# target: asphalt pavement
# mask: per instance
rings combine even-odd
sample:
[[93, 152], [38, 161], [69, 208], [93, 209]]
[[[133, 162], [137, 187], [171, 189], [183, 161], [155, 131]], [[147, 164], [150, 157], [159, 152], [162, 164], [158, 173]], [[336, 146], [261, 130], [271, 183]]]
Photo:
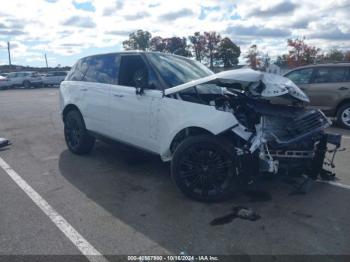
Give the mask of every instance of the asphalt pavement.
[[[226, 202], [213, 204], [203, 204], [185, 198], [174, 186], [169, 176], [169, 166], [157, 157], [120, 145], [110, 146], [98, 141], [92, 153], [87, 156], [77, 156], [68, 151], [63, 138], [63, 126], [58, 111], [58, 91], [55, 87], [29, 90], [12, 90], [0, 91], [0, 136], [10, 139], [13, 145], [0, 152], [0, 156], [12, 169], [0, 168], [0, 255], [77, 255], [83, 252], [70, 237], [71, 232], [65, 233], [43, 209], [50, 207], [74, 229], [84, 241], [103, 255], [178, 254], [183, 251], [189, 254], [240, 255], [350, 255], [350, 151], [339, 152], [336, 161], [337, 185], [318, 182], [312, 183], [305, 194], [291, 194], [293, 186], [280, 179], [264, 180], [253, 187], [264, 192], [270, 197], [238, 195]], [[237, 218], [216, 227], [209, 224], [213, 219], [227, 215], [236, 205], [251, 208], [260, 215], [260, 219], [252, 221]], [[42, 198], [49, 206], [40, 207], [11, 177], [14, 172]], [[344, 134], [343, 147], [350, 149], [350, 131], [330, 127], [330, 131]]]

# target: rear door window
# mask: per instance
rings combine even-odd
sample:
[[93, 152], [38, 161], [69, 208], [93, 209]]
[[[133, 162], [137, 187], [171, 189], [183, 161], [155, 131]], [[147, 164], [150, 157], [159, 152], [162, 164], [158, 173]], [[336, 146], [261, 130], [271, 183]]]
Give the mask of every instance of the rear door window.
[[88, 57], [86, 61], [88, 65], [88, 68], [85, 74], [83, 81], [91, 82], [95, 82], [107, 84], [117, 84], [118, 68], [119, 68], [120, 56], [116, 54], [111, 55], [104, 55], [98, 56]]
[[347, 81], [348, 68], [344, 67], [323, 67], [321, 68], [317, 68], [315, 74], [313, 81], [315, 83], [332, 83], [343, 82]]
[[286, 75], [286, 77], [293, 81], [294, 83], [298, 85], [299, 84], [308, 84], [310, 81], [313, 70], [313, 68], [305, 68], [307, 69], [302, 69], [294, 71]]

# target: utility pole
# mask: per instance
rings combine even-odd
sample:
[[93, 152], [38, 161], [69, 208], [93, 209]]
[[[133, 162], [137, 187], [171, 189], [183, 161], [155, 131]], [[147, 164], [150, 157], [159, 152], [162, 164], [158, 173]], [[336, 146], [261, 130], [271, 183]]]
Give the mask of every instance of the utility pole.
[[8, 50], [8, 54], [9, 66], [11, 66], [11, 58], [10, 47], [10, 43], [8, 40], [7, 44]]
[[45, 53], [44, 57], [45, 55], [46, 68], [48, 68], [48, 63], [46, 53]]

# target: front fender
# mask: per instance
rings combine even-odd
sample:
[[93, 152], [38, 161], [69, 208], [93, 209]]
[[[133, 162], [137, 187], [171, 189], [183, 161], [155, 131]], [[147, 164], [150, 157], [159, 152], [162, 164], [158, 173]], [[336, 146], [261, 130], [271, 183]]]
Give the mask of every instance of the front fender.
[[237, 124], [238, 122], [232, 113], [218, 110], [213, 106], [199, 104], [165, 97], [161, 105], [159, 118], [162, 119], [159, 129], [160, 145], [160, 154], [163, 160], [171, 158], [170, 151], [170, 145], [176, 135], [182, 130], [189, 127], [197, 127], [206, 130], [214, 135], [216, 135], [224, 131]]

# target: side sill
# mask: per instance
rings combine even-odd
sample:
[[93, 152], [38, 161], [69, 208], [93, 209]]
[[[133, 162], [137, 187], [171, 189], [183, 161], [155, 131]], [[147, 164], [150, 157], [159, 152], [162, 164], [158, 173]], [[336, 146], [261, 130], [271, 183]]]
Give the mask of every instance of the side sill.
[[157, 152], [152, 151], [129, 143], [104, 135], [100, 134], [100, 133], [88, 130], [88, 133], [92, 136], [93, 136], [97, 139], [102, 141], [108, 144], [115, 145], [117, 146], [118, 144], [121, 145], [127, 146], [131, 148], [137, 149], [137, 150], [141, 151], [155, 155], [160, 156]]

